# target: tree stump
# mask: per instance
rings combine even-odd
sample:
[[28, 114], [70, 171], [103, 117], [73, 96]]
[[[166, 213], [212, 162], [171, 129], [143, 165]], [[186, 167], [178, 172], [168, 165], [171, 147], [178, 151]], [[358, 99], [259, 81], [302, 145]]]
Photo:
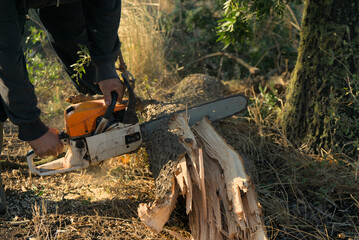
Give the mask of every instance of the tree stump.
[[147, 141], [146, 148], [148, 152], [152, 169], [156, 183], [156, 198], [154, 202], [140, 205], [138, 211], [140, 219], [153, 231], [157, 233], [163, 228], [175, 206], [177, 198], [180, 193], [186, 200], [186, 212], [189, 216], [189, 223], [193, 239], [206, 240], [237, 239], [267, 239], [262, 221], [261, 208], [257, 200], [253, 185], [245, 171], [242, 157], [216, 132], [209, 120], [204, 119], [193, 126], [188, 126], [188, 120], [184, 113], [170, 117], [149, 136], [144, 136]]
[[189, 223], [193, 239], [198, 240], [245, 239], [266, 239], [264, 228], [262, 221], [261, 208], [257, 201], [254, 187], [245, 171], [243, 161], [240, 155], [230, 146], [226, 142], [214, 128], [209, 120], [204, 119], [193, 126], [189, 126], [187, 116], [183, 114], [169, 114], [181, 110], [189, 106], [220, 98], [224, 93], [223, 85], [218, 79], [201, 74], [192, 74], [176, 85], [171, 101], [174, 104], [165, 104], [160, 102], [144, 107], [142, 117], [146, 121], [160, 117], [165, 118], [157, 128], [148, 135], [144, 135], [151, 168], [156, 185], [154, 202], [140, 205], [138, 209], [139, 218], [155, 233], [159, 233], [168, 220], [175, 206], [180, 193], [186, 200], [186, 212], [189, 218]]

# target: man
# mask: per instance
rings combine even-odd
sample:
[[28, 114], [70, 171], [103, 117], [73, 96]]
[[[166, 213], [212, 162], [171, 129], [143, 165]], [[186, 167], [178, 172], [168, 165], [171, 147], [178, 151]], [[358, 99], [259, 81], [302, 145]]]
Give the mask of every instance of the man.
[[[121, 0], [0, 0], [0, 93], [1, 97], [0, 106], [0, 125], [2, 133], [3, 122], [8, 118], [19, 127], [19, 139], [28, 142], [38, 156], [56, 155], [64, 149], [56, 130], [48, 127], [39, 119], [40, 111], [37, 107], [37, 101], [33, 87], [28, 78], [23, 52], [20, 44], [23, 33], [28, 9], [33, 8], [39, 9], [39, 16], [44, 26], [50, 34], [53, 47], [63, 63], [67, 72], [72, 75], [73, 71], [70, 65], [74, 64], [78, 59], [77, 53], [80, 49], [80, 44], [88, 47], [92, 61], [85, 74], [79, 82], [73, 81], [78, 91], [91, 94], [103, 93], [106, 104], [110, 104], [112, 91], [116, 91], [118, 95], [118, 102], [122, 99], [124, 87], [115, 70], [115, 62], [119, 53], [120, 44], [117, 33], [119, 25], [121, 10]], [[4, 189], [0, 185], [0, 214], [6, 211]]]

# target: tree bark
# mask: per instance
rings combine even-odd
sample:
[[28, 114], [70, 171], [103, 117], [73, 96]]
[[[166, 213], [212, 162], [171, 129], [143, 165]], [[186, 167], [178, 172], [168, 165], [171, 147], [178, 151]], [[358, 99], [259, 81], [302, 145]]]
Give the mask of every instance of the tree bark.
[[149, 204], [141, 204], [138, 210], [140, 219], [157, 234], [167, 221], [175, 206], [178, 195], [182, 194], [186, 200], [186, 212], [189, 216], [190, 227], [193, 239], [206, 240], [237, 239], [266, 239], [264, 228], [262, 221], [261, 208], [257, 201], [254, 186], [245, 172], [243, 161], [239, 154], [233, 150], [215, 130], [206, 118], [192, 127], [188, 127], [186, 115], [177, 115], [166, 120], [151, 136], [144, 136], [150, 140], [146, 146], [156, 183], [156, 200]]
[[[352, 144], [347, 144], [353, 141], [358, 142], [359, 125], [355, 119], [359, 119], [357, 93], [359, 85], [357, 52], [359, 52], [359, 0], [306, 0], [301, 33], [301, 39], [296, 66], [291, 78], [287, 94], [287, 99], [282, 117], [282, 124], [288, 138], [300, 145], [310, 146], [310, 149], [317, 153], [324, 149], [328, 151], [334, 147], [351, 155], [357, 155], [357, 148]], [[356, 91], [351, 90], [356, 87]]]

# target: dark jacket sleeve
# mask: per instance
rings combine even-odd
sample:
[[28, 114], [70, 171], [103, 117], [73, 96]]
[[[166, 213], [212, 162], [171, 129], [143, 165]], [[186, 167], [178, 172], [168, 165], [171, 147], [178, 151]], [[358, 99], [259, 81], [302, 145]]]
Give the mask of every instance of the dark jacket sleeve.
[[2, 104], [7, 115], [14, 124], [19, 126], [19, 137], [21, 140], [28, 141], [36, 139], [40, 137], [47, 132], [48, 128], [42, 123], [39, 117], [40, 111], [37, 107], [37, 99], [35, 95], [33, 85], [30, 83], [27, 72], [23, 52], [20, 44], [24, 21], [25, 16], [21, 16], [17, 12], [14, 0], [1, 0], [0, 3], [0, 92]]
[[84, 0], [86, 21], [89, 37], [89, 47], [91, 58], [95, 65], [96, 69], [96, 82], [111, 78], [118, 78], [115, 67], [115, 63], [119, 52], [120, 46], [118, 35], [118, 31], [121, 14], [121, 0]]

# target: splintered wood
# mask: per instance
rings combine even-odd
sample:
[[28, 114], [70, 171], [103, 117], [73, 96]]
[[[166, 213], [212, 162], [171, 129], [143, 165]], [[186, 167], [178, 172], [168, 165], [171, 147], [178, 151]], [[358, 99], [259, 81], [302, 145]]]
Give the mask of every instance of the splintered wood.
[[[189, 223], [193, 239], [200, 240], [243, 239], [267, 239], [262, 221], [261, 208], [257, 200], [253, 185], [245, 172], [243, 161], [239, 154], [220, 136], [206, 118], [191, 127], [188, 126], [186, 116], [179, 114], [153, 134], [148, 149], [150, 157], [150, 163], [156, 165], [153, 169], [156, 180], [156, 200], [149, 204], [141, 204], [138, 210], [140, 219], [151, 229], [155, 232], [159, 232], [167, 221], [175, 206], [179, 192], [186, 200], [186, 212], [189, 216]], [[177, 144], [182, 147], [173, 147]], [[170, 155], [167, 151], [173, 151]]]

